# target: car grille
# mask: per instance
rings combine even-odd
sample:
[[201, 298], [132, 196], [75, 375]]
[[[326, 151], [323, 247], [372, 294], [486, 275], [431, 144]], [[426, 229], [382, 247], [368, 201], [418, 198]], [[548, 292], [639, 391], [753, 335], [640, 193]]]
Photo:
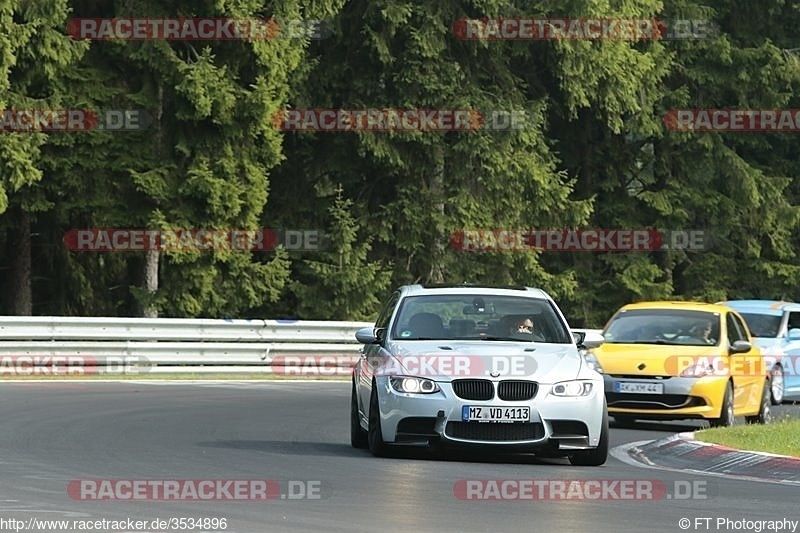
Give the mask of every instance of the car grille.
[[542, 423], [501, 423], [479, 422], [448, 422], [445, 432], [448, 437], [457, 439], [481, 441], [493, 441], [497, 442], [541, 439], [544, 435], [544, 429]]
[[702, 398], [687, 395], [667, 394], [641, 394], [606, 392], [606, 397], [608, 406], [621, 408], [640, 409], [644, 410], [673, 409], [702, 406], [706, 404]]
[[530, 400], [537, 394], [538, 385], [536, 382], [528, 381], [501, 381], [498, 386], [498, 397], [503, 400], [508, 401], [525, 401]]
[[468, 400], [478, 400], [483, 401], [492, 399], [494, 396], [494, 386], [492, 382], [488, 380], [472, 379], [463, 379], [452, 381], [453, 392], [460, 398]]
[[621, 374], [609, 374], [609, 378], [610, 377], [617, 379], [635, 379], [640, 380], [645, 379], [660, 380], [668, 380], [673, 376], [647, 375]]

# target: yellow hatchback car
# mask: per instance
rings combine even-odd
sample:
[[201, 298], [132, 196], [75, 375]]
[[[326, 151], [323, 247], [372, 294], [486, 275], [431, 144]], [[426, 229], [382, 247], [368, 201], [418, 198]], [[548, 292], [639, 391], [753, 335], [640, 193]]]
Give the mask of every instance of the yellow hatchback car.
[[725, 306], [690, 302], [643, 302], [624, 306], [611, 318], [603, 331], [604, 343], [584, 356], [604, 377], [608, 411], [620, 425], [639, 419], [707, 419], [713, 427], [733, 425], [735, 416], [745, 416], [748, 423], [767, 423], [770, 419], [770, 376], [760, 351], [753, 343], [745, 322], [737, 312]]

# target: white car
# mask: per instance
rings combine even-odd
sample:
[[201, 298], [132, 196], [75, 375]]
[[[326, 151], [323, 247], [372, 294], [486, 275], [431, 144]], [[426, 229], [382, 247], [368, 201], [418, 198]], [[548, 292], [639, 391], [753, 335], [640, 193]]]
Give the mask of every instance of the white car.
[[602, 377], [595, 369], [593, 361], [578, 352], [602, 344], [602, 336], [579, 332], [573, 334], [555, 302], [542, 290], [525, 287], [498, 288], [465, 286], [403, 286], [389, 297], [373, 328], [360, 329], [355, 336], [365, 346], [353, 370], [351, 405], [351, 444], [357, 448], [368, 448], [377, 456], [389, 455], [396, 446], [426, 446], [446, 449], [451, 446], [476, 446], [500, 452], [525, 452], [551, 457], [568, 457], [572, 464], [597, 466], [606, 462], [608, 451], [608, 419]]

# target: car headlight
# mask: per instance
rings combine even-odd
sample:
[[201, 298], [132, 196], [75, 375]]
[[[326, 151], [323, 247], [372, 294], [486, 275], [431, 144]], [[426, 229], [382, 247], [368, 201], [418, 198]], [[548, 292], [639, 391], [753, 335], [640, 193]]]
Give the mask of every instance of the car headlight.
[[584, 359], [588, 366], [600, 374], [604, 373], [603, 369], [595, 355], [591, 351], [587, 351], [583, 353]]
[[589, 381], [584, 381], [575, 380], [571, 381], [565, 381], [554, 384], [551, 390], [551, 393], [556, 396], [569, 397], [575, 397], [586, 396], [590, 394], [593, 388], [593, 383]]
[[431, 394], [439, 391], [440, 390], [437, 384], [432, 380], [423, 378], [399, 376], [397, 377], [391, 377], [390, 382], [391, 386], [395, 391], [403, 393], [422, 394]]
[[688, 367], [679, 373], [680, 377], [692, 377], [697, 378], [715, 374], [715, 368], [710, 364], [706, 362], [701, 362], [694, 365]]

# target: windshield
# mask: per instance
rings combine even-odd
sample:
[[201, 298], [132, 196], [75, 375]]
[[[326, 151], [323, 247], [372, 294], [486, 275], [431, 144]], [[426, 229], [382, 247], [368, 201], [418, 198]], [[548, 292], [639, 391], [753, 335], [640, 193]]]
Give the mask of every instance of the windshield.
[[744, 319], [753, 337], [769, 337], [773, 338], [778, 336], [779, 331], [782, 319], [782, 315], [770, 315], [754, 313], [740, 313]]
[[494, 341], [499, 340], [552, 343], [572, 343], [573, 339], [569, 331], [548, 300], [524, 297], [471, 294], [453, 295], [425, 295], [409, 297], [403, 301], [391, 333], [391, 338], [395, 340], [428, 340], [449, 339]]
[[634, 309], [618, 313], [604, 331], [605, 343], [618, 344], [667, 344], [701, 346], [718, 345], [720, 337], [720, 316], [715, 313], [683, 310], [641, 309]]

